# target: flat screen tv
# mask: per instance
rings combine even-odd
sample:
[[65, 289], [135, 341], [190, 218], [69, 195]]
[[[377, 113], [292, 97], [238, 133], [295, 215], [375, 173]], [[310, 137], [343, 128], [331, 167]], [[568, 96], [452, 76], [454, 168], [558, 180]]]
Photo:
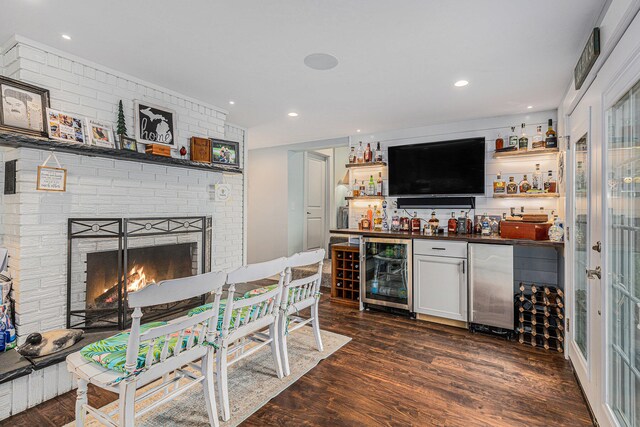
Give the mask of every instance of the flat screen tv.
[[442, 196], [478, 195], [485, 193], [485, 138], [471, 138], [465, 139], [408, 145], [392, 146], [388, 149], [389, 196], [421, 196], [425, 195]]

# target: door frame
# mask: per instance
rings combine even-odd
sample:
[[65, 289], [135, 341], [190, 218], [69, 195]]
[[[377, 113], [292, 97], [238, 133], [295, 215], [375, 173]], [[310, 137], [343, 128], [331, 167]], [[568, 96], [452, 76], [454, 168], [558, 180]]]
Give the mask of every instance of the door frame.
[[330, 225], [330, 203], [331, 199], [330, 190], [331, 184], [329, 156], [313, 151], [305, 151], [303, 155], [303, 224], [302, 245], [303, 251], [307, 250], [307, 217], [308, 195], [307, 187], [308, 181], [308, 159], [311, 157], [324, 162], [325, 164], [325, 203], [323, 249], [327, 250]]

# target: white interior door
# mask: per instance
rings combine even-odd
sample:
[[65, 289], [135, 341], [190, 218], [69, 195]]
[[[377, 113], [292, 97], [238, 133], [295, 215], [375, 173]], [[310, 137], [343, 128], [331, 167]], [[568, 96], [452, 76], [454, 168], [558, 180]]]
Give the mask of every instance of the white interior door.
[[328, 163], [326, 157], [315, 153], [305, 153], [304, 194], [305, 214], [303, 236], [303, 246], [304, 250], [324, 248], [327, 235], [327, 175]]
[[575, 111], [570, 118], [571, 128], [570, 140], [571, 196], [572, 206], [568, 216], [570, 227], [569, 245], [572, 267], [569, 292], [572, 310], [568, 313], [568, 353], [587, 398], [593, 403], [601, 400], [601, 386], [600, 363], [602, 356], [601, 305], [602, 297], [600, 274], [601, 259], [599, 242], [602, 231], [601, 186], [599, 178], [601, 174], [597, 161], [600, 148], [598, 138], [592, 138], [591, 117], [592, 111], [591, 106]]

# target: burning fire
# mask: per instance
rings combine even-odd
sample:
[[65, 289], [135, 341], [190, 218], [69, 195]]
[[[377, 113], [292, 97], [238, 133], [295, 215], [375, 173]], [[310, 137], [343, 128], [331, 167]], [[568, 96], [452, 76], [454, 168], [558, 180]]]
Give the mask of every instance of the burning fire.
[[[144, 266], [134, 266], [130, 271], [127, 277], [127, 292], [134, 292], [145, 288], [148, 284], [155, 283], [155, 278], [148, 278], [144, 271]], [[117, 282], [116, 282], [111, 289], [118, 286]], [[110, 289], [104, 289], [103, 294], [107, 292]]]

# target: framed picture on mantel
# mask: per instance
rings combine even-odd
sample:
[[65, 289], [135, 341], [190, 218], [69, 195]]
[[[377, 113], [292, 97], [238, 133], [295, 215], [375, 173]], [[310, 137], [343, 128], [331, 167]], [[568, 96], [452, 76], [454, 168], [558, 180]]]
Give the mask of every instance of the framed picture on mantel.
[[212, 163], [224, 164], [232, 166], [239, 166], [239, 143], [237, 142], [215, 139], [211, 139], [212, 151]]
[[148, 103], [144, 101], [134, 101], [135, 128], [135, 138], [139, 143], [150, 144], [160, 144], [168, 146], [172, 148], [176, 148], [176, 112], [170, 109]]
[[49, 91], [42, 88], [4, 77], [0, 77], [0, 130], [11, 131], [46, 137], [47, 135], [47, 128], [46, 109], [50, 106], [49, 101]]

